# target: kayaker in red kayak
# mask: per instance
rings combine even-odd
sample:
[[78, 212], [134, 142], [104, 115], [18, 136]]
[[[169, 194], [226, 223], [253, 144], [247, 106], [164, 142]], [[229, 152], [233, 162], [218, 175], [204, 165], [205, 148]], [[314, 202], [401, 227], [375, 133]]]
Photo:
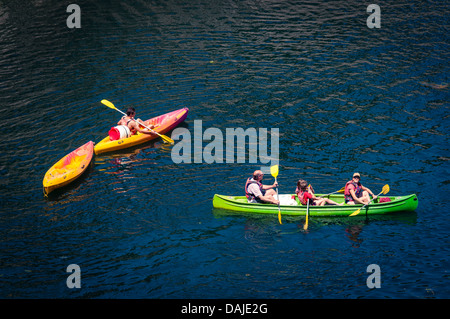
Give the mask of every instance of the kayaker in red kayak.
[[[116, 124], [119, 125], [124, 125], [128, 127], [133, 135], [137, 133], [138, 132], [145, 134], [154, 134], [153, 132], [146, 129], [141, 129], [137, 121], [142, 123], [141, 119], [134, 120], [134, 116], [136, 115], [135, 108], [131, 107], [127, 110], [126, 114], [128, 115], [122, 117], [120, 121]], [[148, 126], [152, 129], [156, 126], [153, 125]]]
[[361, 177], [359, 173], [354, 173], [352, 179], [346, 183], [344, 195], [345, 195], [345, 203], [350, 205], [359, 204], [368, 204], [370, 200], [370, 193], [374, 200], [378, 197], [368, 188], [363, 186], [360, 182]]
[[308, 186], [308, 182], [304, 180], [300, 180], [297, 182], [297, 186], [296, 193], [302, 205], [307, 205], [307, 201], [309, 200], [310, 201], [310, 205], [319, 206], [324, 206], [325, 204], [332, 205], [342, 205], [344, 204], [334, 202], [334, 201], [328, 198], [323, 198], [314, 196], [314, 191], [311, 185]]
[[245, 186], [245, 193], [249, 203], [270, 203], [278, 205], [279, 201], [275, 198], [276, 192], [273, 188], [277, 187], [279, 183], [275, 183], [272, 185], [263, 185], [261, 182], [264, 176], [263, 172], [260, 170], [256, 170], [253, 174], [253, 176], [247, 179]]

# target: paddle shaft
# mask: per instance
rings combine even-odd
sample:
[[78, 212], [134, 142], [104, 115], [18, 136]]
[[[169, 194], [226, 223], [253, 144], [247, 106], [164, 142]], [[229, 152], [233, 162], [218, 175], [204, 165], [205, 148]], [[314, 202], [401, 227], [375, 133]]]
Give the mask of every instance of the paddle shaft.
[[[309, 214], [309, 206], [310, 200], [311, 199], [307, 198], [307, 205], [306, 218], [304, 226], [304, 230], [307, 230], [308, 226]], [[310, 184], [308, 187], [308, 192], [310, 192]]]
[[307, 230], [308, 226], [309, 209], [309, 199], [307, 199], [307, 205], [306, 218], [304, 226], [304, 230]]
[[[278, 189], [278, 187], [276, 187], [277, 199], [278, 200], [279, 200]], [[277, 182], [277, 178], [275, 178], [275, 185]], [[278, 205], [279, 207], [279, 204]]]
[[[355, 216], [359, 214], [361, 210], [362, 209], [371, 203], [374, 199], [372, 198], [368, 203], [364, 205], [360, 208], [348, 216]], [[387, 194], [390, 190], [389, 185], [387, 184], [383, 186], [382, 190], [377, 196], [377, 197], [381, 195], [382, 194]], [[366, 213], [367, 215], [367, 211], [366, 209]]]
[[337, 193], [343, 193], [345, 191], [345, 187], [341, 188], [340, 190], [327, 194], [321, 196], [320, 198], [321, 198]]
[[[270, 172], [272, 176], [273, 176], [275, 180], [275, 184], [277, 184], [277, 178], [279, 170], [279, 166], [278, 165], [274, 165], [270, 167]], [[279, 198], [278, 191], [278, 184], [276, 187], [276, 191], [278, 203], [278, 219], [280, 224], [282, 224], [281, 217], [281, 211]]]
[[[139, 124], [143, 126], [153, 132], [159, 135], [161, 135], [157, 132], [156, 132], [147, 126], [143, 123], [142, 123], [139, 121], [133, 118], [131, 119], [133, 120]], [[126, 116], [128, 116], [127, 114], [116, 108], [115, 109], [121, 113]]]
[[[281, 221], [281, 211], [279, 197], [278, 191], [278, 187], [276, 187], [276, 191], [278, 203], [279, 215], [278, 213], [279, 223], [282, 224]], [[277, 183], [277, 179], [275, 176], [275, 183]]]
[[[365, 207], [369, 205], [373, 200], [373, 197], [367, 204], [363, 205], [360, 209], [361, 210]], [[377, 196], [377, 197], [381, 195], [383, 192], [384, 191], [380, 192]]]

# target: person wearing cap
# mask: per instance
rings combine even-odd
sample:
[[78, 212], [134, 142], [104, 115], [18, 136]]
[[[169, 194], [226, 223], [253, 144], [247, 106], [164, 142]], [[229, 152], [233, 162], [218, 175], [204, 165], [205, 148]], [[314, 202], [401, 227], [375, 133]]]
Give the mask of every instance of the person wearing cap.
[[361, 177], [359, 173], [354, 173], [352, 179], [346, 183], [345, 188], [344, 197], [345, 195], [345, 203], [351, 205], [358, 204], [362, 204], [364, 205], [369, 203], [371, 194], [374, 200], [378, 197], [368, 188], [363, 186], [360, 182]]
[[[131, 107], [129, 107], [126, 113], [126, 116], [123, 116], [117, 124], [118, 125], [123, 125], [128, 127], [130, 131], [133, 135], [137, 133], [138, 132], [145, 134], [153, 134], [155, 133], [146, 129], [141, 129], [139, 124], [137, 123], [139, 122], [143, 122], [139, 119], [135, 120], [134, 117], [136, 114], [135, 108]], [[156, 126], [153, 125], [148, 126], [152, 129]]]

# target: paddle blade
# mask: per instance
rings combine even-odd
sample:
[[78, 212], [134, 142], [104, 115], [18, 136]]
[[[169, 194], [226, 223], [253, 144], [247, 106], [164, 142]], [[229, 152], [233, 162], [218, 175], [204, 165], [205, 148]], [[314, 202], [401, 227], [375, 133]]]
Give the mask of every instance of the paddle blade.
[[338, 193], [344, 193], [345, 191], [345, 187], [343, 187], [338, 191], [336, 192]]
[[173, 139], [172, 139], [165, 135], [160, 134], [159, 136], [165, 141], [171, 144], [172, 145], [174, 145], [175, 144]]
[[309, 200], [308, 198], [307, 207], [306, 218], [305, 223], [303, 229], [306, 230], [308, 229], [308, 223], [309, 207]]
[[275, 178], [277, 178], [277, 176], [279, 171], [279, 167], [278, 165], [274, 165], [270, 167], [270, 171], [272, 176]]
[[116, 107], [109, 101], [105, 99], [104, 99], [100, 102], [103, 104], [107, 106], [112, 109], [116, 109]]
[[349, 214], [350, 218], [352, 216], [358, 215], [360, 213], [361, 209], [359, 209], [357, 210], [350, 215]]
[[281, 217], [281, 210], [279, 210], [278, 217], [279, 223], [282, 224]]
[[382, 194], [387, 194], [390, 190], [389, 186], [387, 183], [385, 186], [383, 186], [382, 190]]

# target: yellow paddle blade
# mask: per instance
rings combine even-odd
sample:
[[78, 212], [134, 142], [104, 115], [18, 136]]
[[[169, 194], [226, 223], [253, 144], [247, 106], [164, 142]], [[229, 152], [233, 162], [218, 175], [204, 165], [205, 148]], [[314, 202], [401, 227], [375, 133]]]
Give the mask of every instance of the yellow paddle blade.
[[345, 191], [345, 187], [343, 187], [338, 191], [336, 192], [338, 193], [344, 193]]
[[278, 217], [280, 225], [281, 223], [282, 225], [281, 216], [281, 210], [279, 210]]
[[387, 194], [390, 190], [389, 186], [387, 183], [385, 186], [383, 186], [382, 190], [382, 194]]
[[306, 218], [305, 223], [303, 228], [305, 229], [303, 230], [307, 230], [308, 226], [308, 222], [309, 208], [309, 199], [307, 199], [307, 205]]
[[279, 171], [279, 167], [278, 165], [274, 165], [270, 167], [270, 171], [272, 176], [275, 178], [277, 178], [277, 176]]
[[348, 216], [354, 216], [359, 214], [361, 210], [362, 209], [359, 209], [357, 210], [350, 215]]
[[109, 107], [109, 108], [116, 109], [116, 107], [109, 101], [105, 99], [104, 99], [100, 102], [103, 104]]
[[159, 134], [158, 134], [163, 140], [171, 144], [172, 145], [174, 145], [174, 140], [165, 135]]

